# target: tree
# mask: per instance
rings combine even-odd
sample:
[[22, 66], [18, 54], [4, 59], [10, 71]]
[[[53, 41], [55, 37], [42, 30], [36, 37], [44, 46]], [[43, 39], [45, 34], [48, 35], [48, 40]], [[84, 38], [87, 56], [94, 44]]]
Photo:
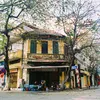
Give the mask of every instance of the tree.
[[2, 55], [7, 42], [7, 39], [5, 35], [1, 34], [0, 35], [0, 54]]
[[[67, 54], [69, 55], [66, 55], [69, 62], [68, 63], [70, 67], [69, 71], [68, 72], [69, 75], [71, 71], [71, 68], [74, 64], [75, 66], [75, 61], [76, 57], [75, 57], [77, 53], [81, 53], [82, 50], [87, 48], [89, 47], [93, 47], [93, 42], [94, 38], [93, 35], [95, 35], [97, 29], [96, 24], [96, 23], [97, 22], [93, 21], [92, 16], [93, 15], [96, 13], [95, 8], [95, 7], [92, 2], [88, 1], [84, 1], [78, 0], [79, 1], [71, 0], [61, 0], [63, 1], [59, 3], [62, 4], [58, 7], [60, 7], [60, 11], [58, 8], [59, 15], [58, 13], [57, 19], [58, 25], [62, 25], [60, 26], [64, 29], [64, 33], [65, 32], [67, 36], [65, 42], [66, 40], [67, 50], [68, 48], [68, 52]], [[68, 80], [68, 76], [67, 74], [66, 78], [62, 84], [62, 89], [64, 85], [64, 83]]]
[[7, 89], [10, 90], [10, 79], [9, 64], [9, 58], [8, 54], [10, 41], [10, 32], [19, 27], [20, 24], [24, 21], [26, 20], [23, 20], [29, 16], [34, 15], [34, 19], [36, 19], [38, 16], [38, 18], [42, 18], [42, 16], [45, 17], [42, 15], [46, 15], [45, 11], [46, 5], [45, 7], [46, 3], [46, 0], [3, 0], [1, 1], [0, 2], [0, 13], [2, 17], [3, 21], [3, 22], [0, 21], [1, 26], [0, 27], [1, 31], [0, 29], [1, 34], [4, 34], [7, 38], [7, 43], [5, 47], [4, 53], [5, 55], [5, 59], [7, 74], [7, 85], [8, 83]]

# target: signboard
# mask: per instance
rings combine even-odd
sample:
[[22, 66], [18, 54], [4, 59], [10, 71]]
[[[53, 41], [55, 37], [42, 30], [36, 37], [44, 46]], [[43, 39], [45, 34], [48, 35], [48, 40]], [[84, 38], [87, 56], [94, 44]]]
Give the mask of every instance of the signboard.
[[79, 67], [77, 66], [72, 66], [72, 69], [77, 69]]
[[0, 68], [4, 68], [4, 65], [0, 65]]
[[10, 69], [10, 73], [15, 73], [19, 71], [16, 69]]
[[37, 60], [65, 60], [65, 58], [63, 54], [59, 54], [55, 55], [51, 54], [42, 54], [44, 55], [40, 54], [35, 54], [37, 55], [33, 54], [29, 53], [31, 54], [28, 54], [28, 59]]

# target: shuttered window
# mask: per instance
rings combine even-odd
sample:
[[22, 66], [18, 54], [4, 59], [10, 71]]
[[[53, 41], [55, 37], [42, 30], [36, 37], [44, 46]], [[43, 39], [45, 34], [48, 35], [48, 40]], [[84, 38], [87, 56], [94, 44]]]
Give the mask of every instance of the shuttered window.
[[58, 42], [57, 41], [53, 41], [53, 54], [59, 54]]
[[43, 54], [47, 54], [48, 52], [48, 42], [46, 41], [42, 41], [42, 52]]
[[30, 51], [30, 53], [36, 53], [36, 46], [37, 48], [36, 44], [36, 40], [31, 40]]

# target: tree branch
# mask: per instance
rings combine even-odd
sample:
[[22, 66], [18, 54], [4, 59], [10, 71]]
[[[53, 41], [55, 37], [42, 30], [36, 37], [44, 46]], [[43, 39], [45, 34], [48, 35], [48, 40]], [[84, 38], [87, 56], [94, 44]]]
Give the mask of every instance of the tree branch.
[[18, 14], [17, 16], [10, 15], [9, 17], [12, 18], [18, 18], [20, 15], [24, 10], [24, 8], [22, 9], [21, 10]]

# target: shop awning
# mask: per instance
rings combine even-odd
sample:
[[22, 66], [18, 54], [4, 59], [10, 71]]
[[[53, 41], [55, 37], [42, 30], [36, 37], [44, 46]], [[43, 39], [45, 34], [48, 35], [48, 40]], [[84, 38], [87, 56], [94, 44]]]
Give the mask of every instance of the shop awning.
[[81, 70], [80, 73], [82, 73], [88, 76], [90, 76], [90, 73], [87, 71], [85, 71]]
[[22, 68], [26, 69], [30, 69], [43, 68], [66, 68], [70, 66], [65, 65], [67, 66], [33, 66], [27, 65], [23, 65]]

